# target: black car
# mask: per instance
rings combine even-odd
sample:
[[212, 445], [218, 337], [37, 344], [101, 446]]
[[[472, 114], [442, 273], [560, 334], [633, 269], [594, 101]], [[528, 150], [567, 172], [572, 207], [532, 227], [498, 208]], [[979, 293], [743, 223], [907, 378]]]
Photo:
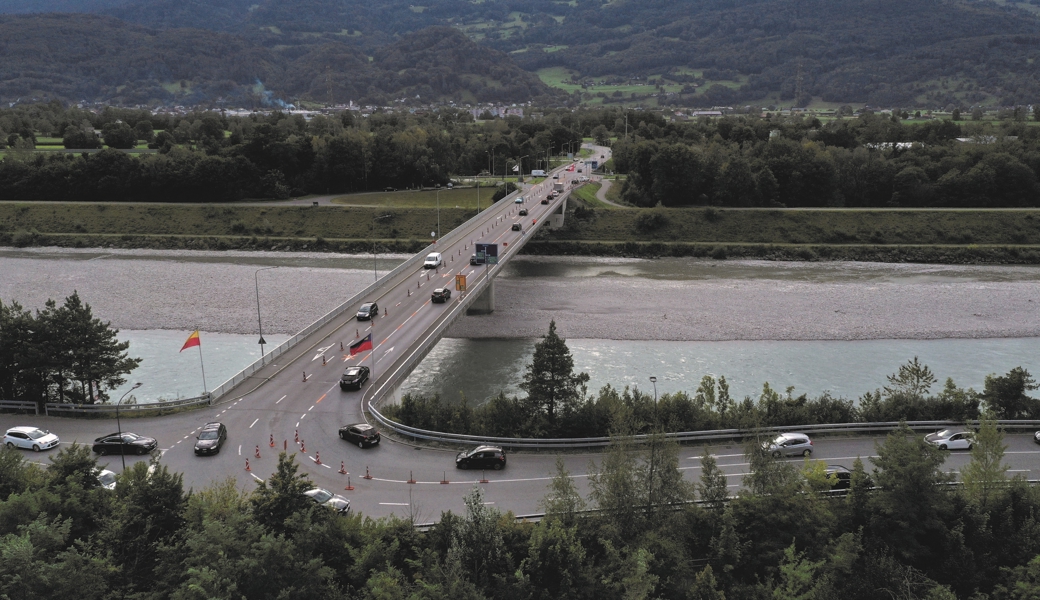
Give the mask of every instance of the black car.
[[828, 465], [825, 469], [825, 474], [832, 489], [849, 489], [851, 485], [851, 472], [846, 467], [838, 465]]
[[220, 450], [227, 437], [227, 429], [221, 422], [212, 422], [205, 425], [199, 433], [194, 449], [195, 455], [208, 455], [217, 454]]
[[456, 460], [456, 467], [460, 469], [489, 469], [500, 470], [506, 466], [506, 455], [500, 447], [488, 446], [480, 446], [470, 451], [465, 451], [458, 454]]
[[350, 500], [338, 495], [334, 494], [327, 490], [322, 488], [313, 488], [304, 492], [304, 495], [310, 498], [316, 503], [327, 507], [339, 513], [344, 514], [349, 513]]
[[470, 264], [473, 265], [477, 265], [482, 264], [480, 260], [477, 255], [478, 254], [472, 254], [470, 260]]
[[369, 302], [362, 305], [359, 309], [356, 316], [356, 320], [369, 320], [378, 315], [378, 307], [376, 302]]
[[362, 365], [355, 365], [347, 368], [341, 377], [340, 384], [341, 389], [345, 390], [350, 389], [355, 389], [360, 390], [363, 385], [368, 379], [370, 375], [370, 371], [369, 367]]
[[157, 441], [153, 438], [127, 432], [107, 434], [94, 440], [93, 451], [101, 455], [112, 454], [147, 454], [157, 448]]
[[352, 443], [356, 443], [361, 448], [376, 445], [380, 442], [380, 434], [372, 425], [365, 423], [360, 423], [340, 427], [338, 436], [342, 439]]
[[435, 303], [443, 303], [451, 298], [451, 290], [447, 288], [437, 288], [432, 292], [431, 297], [431, 301]]
[[522, 224], [520, 223], [513, 223], [511, 227], [512, 231], [522, 231]]
[[542, 205], [548, 205], [552, 197], [550, 196], [551, 197], [544, 198], [541, 202]]
[[520, 215], [518, 216], [528, 216], [528, 214], [529, 214], [527, 209], [521, 209], [518, 214]]

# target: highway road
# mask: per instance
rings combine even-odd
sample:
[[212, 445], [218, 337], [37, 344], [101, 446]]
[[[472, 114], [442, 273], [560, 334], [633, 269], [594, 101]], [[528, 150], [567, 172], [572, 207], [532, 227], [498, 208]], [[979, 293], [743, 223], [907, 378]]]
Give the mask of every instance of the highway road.
[[[436, 521], [442, 511], [464, 512], [463, 496], [475, 485], [483, 487], [486, 502], [521, 515], [537, 513], [554, 468], [555, 455], [548, 453], [510, 453], [507, 469], [499, 472], [455, 471], [453, 458], [459, 449], [423, 446], [384, 438], [379, 446], [363, 450], [337, 438], [340, 426], [365, 420], [362, 407], [390, 370], [399, 367], [407, 347], [441, 323], [462, 296], [454, 290], [451, 302], [433, 305], [429, 295], [436, 287], [454, 288], [455, 275], [464, 274], [470, 281], [486, 275], [486, 267], [469, 265], [474, 243], [515, 244], [527, 231], [514, 231], [509, 227], [518, 221], [527, 230], [534, 220], [542, 220], [557, 204], [539, 204], [551, 188], [552, 178], [523, 190], [526, 202], [501, 201], [482, 212], [484, 219], [436, 250], [445, 256], [445, 267], [431, 271], [418, 266], [404, 274], [382, 296], [369, 298], [380, 305], [380, 317], [359, 323], [351, 314], [337, 320], [286, 354], [281, 355], [213, 407], [166, 416], [122, 419], [123, 429], [158, 439], [164, 465], [183, 474], [186, 487], [198, 489], [230, 477], [248, 491], [274, 471], [279, 451], [290, 451], [314, 483], [351, 499], [353, 509], [373, 517], [399, 515], [421, 522]], [[85, 443], [117, 429], [112, 419], [87, 420], [0, 414], [0, 430], [21, 424], [42, 427], [58, 434], [64, 444]], [[874, 438], [819, 438], [814, 458], [851, 467], [856, 456], [866, 459], [874, 453]], [[1014, 474], [1040, 479], [1032, 470], [1040, 450], [1028, 434], [1008, 435], [1008, 461]], [[228, 426], [229, 440], [217, 456], [195, 457], [192, 449], [200, 426], [216, 420]], [[711, 447], [735, 492], [748, 467], [738, 444]], [[588, 493], [588, 470], [598, 457], [597, 453], [567, 452], [563, 458], [580, 491]], [[360, 363], [373, 368], [373, 378], [359, 391], [341, 391], [337, 381], [346, 366]], [[691, 481], [699, 477], [702, 448], [683, 447], [679, 466]], [[346, 349], [355, 340], [372, 334], [374, 349], [351, 357]], [[952, 453], [946, 467], [956, 470], [968, 462], [968, 453]], [[119, 457], [102, 457], [100, 462], [116, 472], [120, 469]], [[569, 191], [572, 179], [582, 176], [576, 170], [559, 174]], [[28, 459], [44, 462], [51, 452], [27, 455]], [[148, 457], [126, 457], [129, 465]], [[596, 148], [597, 154], [609, 156], [609, 149]], [[530, 213], [523, 218], [518, 213], [522, 208]], [[354, 293], [344, 290], [344, 299]]]

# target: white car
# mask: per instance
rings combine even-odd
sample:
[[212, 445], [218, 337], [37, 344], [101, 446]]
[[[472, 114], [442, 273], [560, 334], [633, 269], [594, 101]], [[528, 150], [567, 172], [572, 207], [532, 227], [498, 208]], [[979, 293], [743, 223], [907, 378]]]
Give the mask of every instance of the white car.
[[777, 437], [770, 441], [763, 444], [763, 449], [776, 458], [794, 456], [811, 456], [813, 449], [813, 443], [807, 435], [799, 433], [781, 433]]
[[428, 269], [432, 269], [437, 268], [443, 264], [442, 254], [435, 252], [431, 252], [433, 253], [429, 253], [424, 262], [424, 268]]
[[316, 503], [327, 507], [339, 513], [344, 514], [349, 513], [350, 504], [350, 500], [338, 495], [334, 494], [323, 488], [312, 488], [303, 493], [310, 498]]
[[31, 449], [37, 452], [55, 447], [59, 444], [59, 437], [47, 431], [32, 427], [14, 427], [8, 429], [3, 439], [3, 443], [10, 448], [20, 448]]
[[944, 450], [971, 450], [974, 444], [974, 433], [962, 430], [947, 429], [935, 433], [926, 435], [925, 440], [929, 443], [935, 445]]
[[116, 486], [116, 474], [110, 470], [105, 469], [100, 471], [97, 477], [102, 488], [109, 490], [114, 490]]

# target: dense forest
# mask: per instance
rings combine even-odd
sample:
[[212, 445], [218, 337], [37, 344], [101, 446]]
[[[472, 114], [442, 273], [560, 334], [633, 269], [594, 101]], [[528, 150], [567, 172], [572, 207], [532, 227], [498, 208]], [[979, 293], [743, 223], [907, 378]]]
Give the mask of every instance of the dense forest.
[[[335, 99], [381, 103], [418, 94], [427, 101], [565, 101], [565, 97], [549, 95], [538, 79], [514, 68], [514, 60], [528, 72], [545, 67], [566, 67], [573, 80], [585, 86], [610, 77], [643, 79], [657, 73], [690, 85], [682, 93], [658, 100], [663, 105], [707, 106], [761, 102], [802, 105], [814, 97], [825, 101], [890, 106], [953, 106], [1030, 104], [1040, 95], [1037, 65], [1040, 23], [1031, 4], [930, 0], [908, 4], [883, 0], [818, 2], [800, 0], [619, 2], [603, 0], [560, 2], [552, 0], [432, 0], [421, 5], [403, 1], [324, 0], [183, 2], [178, 0], [58, 0], [28, 3], [23, 0], [0, 0], [0, 34], [6, 59], [0, 71], [0, 101], [28, 97], [132, 103], [213, 103], [220, 97], [240, 104], [249, 99], [247, 88], [259, 80], [278, 98], [326, 102], [328, 74]], [[395, 80], [394, 71], [377, 60], [386, 50], [415, 35], [444, 40], [425, 44], [424, 55], [438, 54], [446, 73], [458, 74], [459, 81], [447, 81], [436, 72], [413, 82]], [[476, 51], [445, 28], [463, 32], [482, 47]], [[424, 61], [410, 59], [403, 63], [414, 69]]]
[[436, 27], [402, 37], [379, 49], [371, 59], [357, 47], [334, 41], [279, 50], [265, 47], [238, 35], [198, 29], [149, 29], [104, 16], [88, 15], [0, 16], [0, 45], [5, 59], [0, 65], [0, 101], [15, 101], [33, 97], [57, 98], [65, 102], [102, 101], [123, 105], [179, 104], [262, 108], [282, 106], [301, 98], [325, 102], [331, 90], [334, 102], [388, 105], [403, 97], [416, 103], [552, 101], [555, 93], [534, 75], [521, 69], [504, 53], [477, 45], [456, 29]]
[[[86, 446], [72, 445], [54, 453], [45, 468], [24, 459], [17, 449], [0, 450], [0, 596], [30, 600], [55, 598], [226, 599], [341, 598], [382, 600], [461, 599], [764, 599], [874, 600], [878, 598], [1004, 600], [1035, 598], [1040, 590], [1040, 492], [1020, 478], [1008, 478], [1002, 436], [992, 421], [983, 421], [969, 464], [961, 469], [961, 485], [952, 486], [943, 465], [948, 454], [903, 427], [878, 444], [868, 464], [856, 458], [848, 491], [835, 495], [821, 461], [795, 462], [770, 458], [752, 435], [744, 448], [748, 463], [740, 491], [734, 498], [710, 448], [701, 449], [699, 477], [684, 478], [679, 459], [682, 448], [657, 437], [637, 449], [620, 437], [590, 467], [588, 496], [581, 494], [560, 460], [542, 502], [545, 519], [523, 522], [485, 502], [479, 486], [466, 495], [462, 514], [424, 515], [419, 501], [405, 508], [412, 518], [371, 519], [357, 513], [342, 517], [302, 495], [312, 485], [291, 454], [280, 456], [278, 467], [252, 490], [241, 490], [232, 478], [203, 489], [184, 490], [181, 475], [140, 461], [118, 475], [114, 491], [99, 486], [97, 461]], [[412, 525], [433, 520], [435, 525], [419, 528]]]
[[[0, 165], [0, 200], [164, 201], [219, 202], [242, 199], [428, 186], [447, 183], [451, 176], [493, 171], [504, 174], [517, 157], [527, 155], [526, 169], [537, 168], [545, 156], [589, 136], [614, 146], [614, 169], [629, 174], [622, 195], [633, 206], [819, 207], [1033, 207], [1040, 201], [1040, 129], [1027, 124], [1025, 111], [1006, 111], [1003, 121], [957, 123], [950, 120], [904, 122], [898, 115], [867, 114], [823, 122], [813, 118], [737, 116], [715, 120], [667, 121], [658, 113], [619, 110], [549, 111], [537, 118], [511, 117], [478, 122], [466, 111], [447, 109], [424, 115], [375, 114], [363, 119], [351, 112], [308, 120], [299, 115], [276, 113], [269, 116], [227, 117], [213, 111], [162, 117], [143, 111], [110, 108], [97, 114], [52, 103], [0, 109], [0, 136], [9, 146]], [[37, 135], [63, 137], [68, 148], [111, 146], [95, 154], [33, 151]], [[129, 147], [138, 139], [156, 150], [154, 154], [129, 155], [110, 147]]]

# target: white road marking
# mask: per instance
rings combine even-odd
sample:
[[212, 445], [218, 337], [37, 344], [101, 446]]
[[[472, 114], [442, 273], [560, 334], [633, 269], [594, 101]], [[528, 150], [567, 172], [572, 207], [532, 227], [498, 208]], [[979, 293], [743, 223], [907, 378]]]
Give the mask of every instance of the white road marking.
[[277, 402], [276, 400], [276, 404], [280, 403], [283, 400], [287, 397], [287, 395], [283, 395]]
[[257, 423], [259, 419], [255, 419], [253, 423], [248, 427], [251, 428]]
[[314, 406], [313, 404], [312, 406], [308, 408], [308, 412], [312, 410], [313, 410]]
[[406, 503], [401, 503], [383, 502], [378, 503], [381, 505], [396, 506], [407, 506], [410, 504]]
[[295, 426], [298, 429], [300, 423], [298, 422], [300, 421], [298, 421]]
[[238, 453], [240, 457], [242, 455], [241, 448], [242, 448], [240, 444], [238, 447]]
[[252, 473], [250, 473], [250, 474], [253, 478], [259, 482], [263, 482], [264, 480]]
[[307, 413], [304, 413], [300, 418], [301, 420], [306, 417]]

